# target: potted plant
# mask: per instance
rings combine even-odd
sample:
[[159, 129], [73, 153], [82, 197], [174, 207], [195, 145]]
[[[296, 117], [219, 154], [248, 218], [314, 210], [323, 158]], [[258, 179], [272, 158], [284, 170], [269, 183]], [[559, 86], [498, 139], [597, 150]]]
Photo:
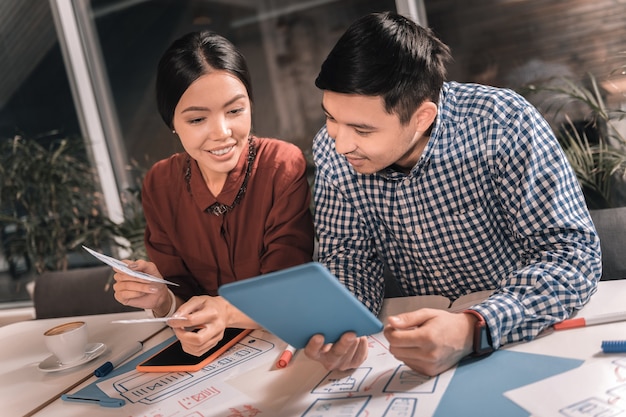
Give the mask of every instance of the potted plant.
[[20, 136], [5, 139], [0, 142], [0, 225], [3, 231], [3, 248], [6, 259], [15, 271], [20, 264], [32, 265], [38, 273], [48, 270], [64, 270], [68, 268], [68, 255], [80, 242], [99, 247], [110, 242], [111, 223], [101, 210], [101, 196], [96, 187], [95, 177], [87, 161], [83, 141], [79, 138], [61, 137], [53, 132], [38, 138], [28, 138]]
[[[614, 108], [607, 106], [603, 89], [595, 76], [588, 74], [586, 79], [581, 82], [568, 78], [560, 78], [557, 83], [552, 82], [541, 85], [528, 85], [520, 92], [531, 99], [537, 94], [544, 97], [538, 107], [551, 123], [567, 157], [575, 172], [583, 190], [589, 209], [601, 209], [626, 205], [620, 199], [619, 193], [626, 184], [626, 139], [623, 122], [626, 116], [626, 111], [620, 108]], [[626, 64], [612, 73], [623, 76]]]

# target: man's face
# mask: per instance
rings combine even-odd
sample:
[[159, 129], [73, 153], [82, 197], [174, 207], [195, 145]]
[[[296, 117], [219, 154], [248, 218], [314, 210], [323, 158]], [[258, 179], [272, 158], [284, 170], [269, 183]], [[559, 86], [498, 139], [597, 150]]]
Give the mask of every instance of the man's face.
[[423, 136], [424, 131], [418, 131], [419, 125], [416, 118], [422, 106], [405, 126], [401, 124], [399, 118], [396, 114], [390, 114], [385, 110], [383, 99], [378, 96], [368, 96], [338, 93], [324, 90], [322, 104], [326, 117], [326, 122], [328, 133], [335, 141], [335, 147], [337, 152], [345, 157], [357, 172], [367, 174], [374, 173], [394, 164], [403, 169], [410, 170], [417, 162], [428, 140], [428, 136]]

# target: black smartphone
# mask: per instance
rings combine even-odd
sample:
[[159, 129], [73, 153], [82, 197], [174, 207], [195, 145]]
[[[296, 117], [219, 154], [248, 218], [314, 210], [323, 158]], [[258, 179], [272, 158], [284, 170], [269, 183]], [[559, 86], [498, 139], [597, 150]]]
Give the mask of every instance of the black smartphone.
[[195, 356], [185, 352], [179, 340], [175, 341], [136, 366], [136, 370], [142, 372], [169, 372], [186, 371], [193, 372], [199, 370], [214, 360], [248, 334], [253, 330], [251, 329], [225, 328], [224, 337], [212, 348], [204, 354], [200, 356]]

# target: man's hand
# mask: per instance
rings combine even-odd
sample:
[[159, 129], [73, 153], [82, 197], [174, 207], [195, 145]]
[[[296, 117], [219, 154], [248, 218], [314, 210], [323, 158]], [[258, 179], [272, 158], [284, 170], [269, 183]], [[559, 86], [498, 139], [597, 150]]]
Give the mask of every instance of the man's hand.
[[349, 332], [342, 335], [340, 339], [335, 343], [324, 344], [324, 337], [321, 335], [314, 335], [309, 341], [304, 349], [305, 355], [311, 359], [321, 363], [327, 370], [347, 370], [356, 368], [364, 362], [367, 357], [368, 351], [368, 342], [365, 336], [357, 338], [354, 333]]
[[452, 367], [473, 351], [473, 330], [477, 318], [472, 315], [425, 308], [411, 312], [389, 317], [385, 326], [384, 334], [390, 345], [390, 351], [395, 358], [403, 362], [412, 369], [423, 374], [434, 376]]

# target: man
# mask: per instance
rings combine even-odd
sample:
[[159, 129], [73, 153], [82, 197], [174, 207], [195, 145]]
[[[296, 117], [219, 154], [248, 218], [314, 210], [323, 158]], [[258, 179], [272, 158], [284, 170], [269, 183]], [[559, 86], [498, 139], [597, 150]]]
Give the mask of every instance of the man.
[[[416, 371], [435, 376], [470, 354], [484, 355], [506, 343], [533, 339], [545, 328], [570, 316], [587, 302], [596, 289], [601, 272], [600, 245], [579, 184], [550, 127], [534, 107], [512, 91], [473, 84], [445, 82], [445, 65], [450, 59], [449, 49], [432, 32], [393, 12], [369, 14], [355, 22], [340, 39], [323, 64], [315, 85], [323, 91], [322, 105], [327, 122], [315, 137], [313, 149], [317, 169], [315, 183], [315, 221], [319, 242], [319, 258], [372, 312], [380, 311], [385, 286], [383, 268], [388, 266], [404, 296], [440, 294], [453, 300], [469, 292], [495, 289], [491, 297], [460, 314], [426, 308], [388, 318], [384, 333], [390, 344], [390, 353]], [[316, 335], [305, 349], [307, 356], [323, 363], [329, 369], [346, 369], [358, 366], [367, 356], [367, 340], [348, 333], [333, 345], [327, 345]]]

